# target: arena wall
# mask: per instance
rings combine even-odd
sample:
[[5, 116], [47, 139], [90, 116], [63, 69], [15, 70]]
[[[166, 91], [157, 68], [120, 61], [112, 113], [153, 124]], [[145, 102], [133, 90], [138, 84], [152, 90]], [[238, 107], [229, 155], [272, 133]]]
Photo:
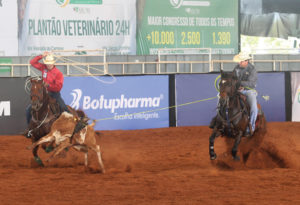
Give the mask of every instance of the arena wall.
[[[96, 130], [115, 130], [122, 129], [124, 130], [154, 128], [174, 126], [206, 126], [215, 114], [218, 93], [216, 88], [218, 73], [212, 73], [209, 74], [146, 75], [106, 77], [66, 77], [62, 94], [67, 104], [71, 105], [76, 108], [83, 109], [91, 119], [97, 120]], [[266, 72], [258, 74], [258, 102], [260, 103], [268, 121], [290, 121], [292, 113], [291, 90], [290, 72]], [[26, 128], [25, 115], [25, 111], [26, 107], [29, 103], [29, 97], [24, 90], [25, 78], [1, 78], [1, 83], [0, 92], [1, 96], [0, 105], [0, 134], [17, 134], [21, 132]]]

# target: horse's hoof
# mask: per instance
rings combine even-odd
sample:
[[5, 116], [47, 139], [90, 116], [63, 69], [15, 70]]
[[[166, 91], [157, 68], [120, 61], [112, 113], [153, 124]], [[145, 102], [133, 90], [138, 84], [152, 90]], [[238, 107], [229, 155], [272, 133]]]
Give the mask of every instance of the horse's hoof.
[[211, 156], [210, 154], [210, 159], [213, 160], [214, 160], [218, 157], [217, 156], [216, 154], [212, 154]]
[[44, 165], [42, 161], [39, 157], [34, 157], [34, 158], [36, 162], [39, 166], [44, 167]]
[[234, 161], [240, 161], [240, 157], [239, 156], [235, 156], [233, 157]]

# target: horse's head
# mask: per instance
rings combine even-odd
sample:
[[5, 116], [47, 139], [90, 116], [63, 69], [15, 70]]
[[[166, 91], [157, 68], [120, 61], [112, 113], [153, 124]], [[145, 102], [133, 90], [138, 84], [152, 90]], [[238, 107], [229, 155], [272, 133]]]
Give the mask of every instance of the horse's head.
[[232, 96], [236, 93], [237, 89], [237, 84], [238, 80], [234, 74], [233, 72], [221, 72], [221, 78], [219, 84], [220, 95], [220, 99], [227, 99], [227, 98]]
[[30, 79], [31, 85], [31, 90], [30, 94], [31, 100], [32, 109], [36, 111], [40, 110], [43, 105], [46, 101], [47, 97], [47, 91], [45, 87], [42, 79], [36, 79], [32, 78], [34, 79]]

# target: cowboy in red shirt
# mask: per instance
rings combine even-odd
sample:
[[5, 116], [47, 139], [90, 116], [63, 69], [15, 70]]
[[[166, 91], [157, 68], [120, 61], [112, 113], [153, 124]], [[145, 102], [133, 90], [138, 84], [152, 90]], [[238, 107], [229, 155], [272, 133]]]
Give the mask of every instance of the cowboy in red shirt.
[[[64, 79], [62, 72], [54, 66], [55, 60], [53, 55], [47, 52], [43, 52], [45, 53], [42, 55], [37, 56], [30, 61], [30, 64], [35, 68], [41, 71], [42, 73], [43, 80], [49, 92], [60, 92], [62, 88]], [[43, 60], [44, 64], [39, 62], [42, 58], [44, 58]]]
[[[35, 68], [41, 71], [42, 73], [42, 77], [46, 87], [47, 87], [48, 93], [51, 97], [55, 98], [59, 105], [62, 112], [65, 111], [69, 112], [69, 110], [61, 96], [60, 92], [62, 88], [64, 79], [62, 72], [54, 65], [55, 61], [54, 56], [48, 52], [44, 52], [43, 55], [41, 55], [37, 56], [30, 61], [30, 64]], [[30, 105], [26, 111], [27, 121], [29, 123], [31, 119], [31, 106]], [[44, 63], [42, 63], [38, 62], [42, 59]]]

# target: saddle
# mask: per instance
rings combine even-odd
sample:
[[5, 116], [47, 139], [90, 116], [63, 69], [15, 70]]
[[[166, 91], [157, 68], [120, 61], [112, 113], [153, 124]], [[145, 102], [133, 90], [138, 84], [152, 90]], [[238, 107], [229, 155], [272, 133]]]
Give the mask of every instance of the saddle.
[[[240, 98], [247, 107], [248, 113], [249, 118], [250, 116], [250, 107], [247, 101], [247, 98], [244, 94], [240, 93], [239, 92]], [[258, 111], [256, 123], [258, 123], [259, 117], [259, 116], [263, 114], [263, 112], [261, 108], [261, 106], [258, 102], [257, 104], [257, 107]]]
[[243, 93], [238, 93], [240, 101], [240, 102], [242, 109], [245, 107], [247, 108], [243, 110], [245, 110], [247, 115], [250, 117], [250, 107], [247, 101], [247, 99], [246, 95], [242, 94]]

